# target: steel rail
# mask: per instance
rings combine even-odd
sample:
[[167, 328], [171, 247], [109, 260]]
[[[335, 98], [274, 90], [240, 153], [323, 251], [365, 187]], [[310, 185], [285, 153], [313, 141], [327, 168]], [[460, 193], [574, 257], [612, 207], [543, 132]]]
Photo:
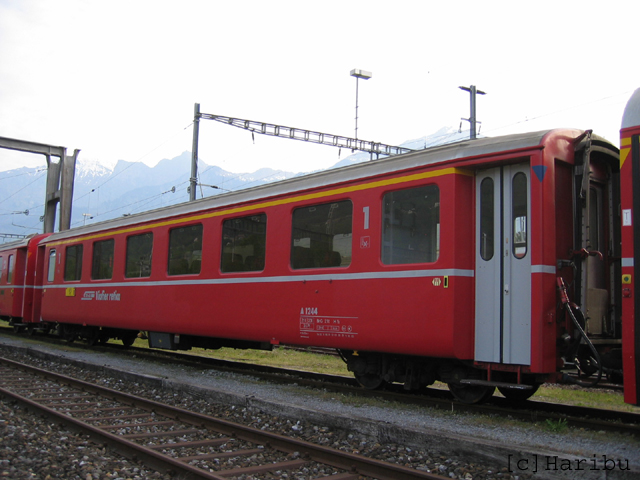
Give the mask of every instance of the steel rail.
[[[346, 471], [348, 476], [336, 478], [356, 478], [359, 474], [382, 480], [446, 480], [442, 476], [341, 451], [220, 419], [215, 418], [121, 392], [63, 375], [3, 358], [0, 360], [15, 369], [24, 370], [48, 379], [128, 405], [186, 423], [205, 428], [249, 442], [268, 446], [285, 453], [299, 452], [305, 456], [304, 461], [314, 461]], [[0, 393], [26, 404], [31, 408], [62, 421], [75, 428], [86, 431], [124, 455], [129, 457], [132, 451], [138, 459], [142, 459], [155, 468], [178, 472], [186, 478], [217, 480], [240, 473], [240, 469], [233, 469], [222, 473], [210, 473], [158, 452], [149, 447], [145, 447], [82, 421], [69, 416], [70, 412], [62, 413], [1, 387]], [[173, 448], [180, 446], [175, 444], [167, 444], [162, 447]], [[262, 468], [272, 469], [273, 465], [268, 465]], [[6, 379], [0, 376], [0, 384]]]
[[131, 347], [124, 349], [120, 345], [110, 344], [105, 346], [97, 347], [106, 351], [116, 349], [122, 354], [127, 355], [145, 356], [149, 358], [165, 358], [187, 365], [206, 366], [220, 370], [243, 374], [249, 374], [272, 382], [283, 383], [290, 383], [293, 377], [298, 385], [328, 389], [332, 391], [362, 396], [369, 398], [379, 398], [408, 404], [474, 414], [493, 414], [528, 422], [563, 421], [567, 426], [632, 434], [640, 437], [640, 414], [636, 413], [531, 400], [524, 401], [517, 404], [503, 398], [494, 396], [488, 404], [474, 405], [464, 404], [451, 399], [450, 394], [445, 390], [429, 389], [423, 394], [414, 394], [401, 391], [402, 386], [391, 385], [388, 390], [368, 390], [358, 386], [353, 378], [250, 364], [199, 356], [195, 354], [152, 349]]

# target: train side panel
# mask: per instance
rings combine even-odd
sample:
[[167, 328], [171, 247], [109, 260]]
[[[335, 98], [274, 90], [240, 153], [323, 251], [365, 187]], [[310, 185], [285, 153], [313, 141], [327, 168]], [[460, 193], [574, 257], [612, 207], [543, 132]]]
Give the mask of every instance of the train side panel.
[[[439, 189], [440, 226], [434, 237], [444, 231], [437, 258], [426, 264], [384, 264], [380, 257], [383, 198], [390, 190], [398, 190], [395, 179], [367, 189], [355, 184], [353, 194], [324, 198], [323, 202], [344, 201], [347, 197], [353, 205], [353, 231], [350, 236], [352, 259], [348, 267], [295, 269], [291, 267], [291, 215], [293, 209], [318, 204], [315, 198], [293, 203], [285, 199], [278, 205], [252, 213], [267, 213], [267, 261], [262, 272], [254, 273], [225, 273], [220, 271], [221, 219], [215, 216], [202, 222], [204, 243], [201, 274], [167, 276], [167, 253], [154, 254], [151, 276], [146, 281], [124, 279], [123, 264], [125, 237], [116, 235], [115, 260], [112, 279], [102, 281], [91, 280], [91, 253], [93, 240], [82, 242], [84, 258], [80, 280], [63, 282], [66, 248], [77, 243], [73, 241], [48, 247], [56, 250], [55, 282], [44, 282], [42, 317], [48, 321], [95, 324], [116, 327], [265, 342], [325, 346], [454, 358], [472, 358], [473, 332], [472, 298], [467, 302], [455, 301], [455, 292], [472, 292], [473, 282], [471, 251], [473, 221], [470, 214], [472, 175], [447, 172], [426, 183]], [[153, 228], [154, 252], [167, 252], [170, 227]], [[424, 180], [403, 182], [404, 190], [426, 185]]]
[[25, 265], [27, 258], [27, 245], [25, 241], [23, 244], [0, 251], [0, 256], [2, 264], [0, 279], [0, 317], [6, 320], [21, 319], [22, 315], [24, 291]]
[[640, 230], [640, 88], [633, 94], [626, 107], [623, 118], [621, 133], [621, 152], [622, 228], [622, 269], [623, 353], [624, 389], [625, 402], [640, 406], [640, 322], [637, 315], [640, 310], [640, 297], [634, 286], [640, 277]]

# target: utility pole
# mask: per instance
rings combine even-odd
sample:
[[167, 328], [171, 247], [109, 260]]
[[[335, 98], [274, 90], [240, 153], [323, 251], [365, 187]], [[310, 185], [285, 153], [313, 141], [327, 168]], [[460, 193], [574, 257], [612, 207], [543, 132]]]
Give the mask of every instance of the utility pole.
[[355, 139], [358, 140], [358, 93], [359, 79], [363, 79], [366, 80], [372, 78], [372, 73], [370, 72], [359, 69], [354, 69], [350, 71], [350, 75], [356, 78], [356, 94], [355, 117]]
[[192, 151], [192, 156], [191, 173], [189, 191], [189, 200], [192, 201], [196, 199], [198, 156], [199, 125], [200, 115], [200, 104], [195, 102], [194, 107], [193, 138]]
[[459, 88], [470, 93], [470, 119], [463, 118], [460, 120], [468, 121], [470, 124], [470, 139], [476, 139], [477, 135], [476, 124], [481, 122], [477, 122], [476, 117], [476, 95], [478, 94], [483, 95], [487, 94], [484, 91], [478, 90], [474, 84], [469, 87], [465, 87], [461, 86]]

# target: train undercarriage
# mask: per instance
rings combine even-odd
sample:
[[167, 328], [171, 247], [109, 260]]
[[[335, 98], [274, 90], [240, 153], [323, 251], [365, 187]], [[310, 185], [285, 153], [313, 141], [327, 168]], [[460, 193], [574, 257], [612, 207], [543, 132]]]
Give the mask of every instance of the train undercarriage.
[[406, 391], [418, 391], [431, 385], [437, 381], [445, 383], [455, 398], [464, 403], [480, 403], [491, 397], [497, 388], [506, 398], [516, 401], [526, 400], [536, 392], [540, 385], [548, 379], [548, 375], [527, 374], [518, 369], [506, 370], [495, 370], [479, 368], [471, 362], [465, 362], [448, 359], [417, 357], [345, 350], [341, 350], [340, 354], [347, 365], [349, 371], [353, 372], [356, 379], [364, 388], [377, 389], [391, 383], [402, 383]]

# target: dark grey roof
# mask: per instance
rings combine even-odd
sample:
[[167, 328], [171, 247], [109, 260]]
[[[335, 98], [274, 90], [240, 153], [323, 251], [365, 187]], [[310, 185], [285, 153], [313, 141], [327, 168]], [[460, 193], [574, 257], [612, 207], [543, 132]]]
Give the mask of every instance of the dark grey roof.
[[152, 222], [178, 215], [190, 214], [209, 209], [266, 199], [277, 196], [340, 183], [428, 165], [432, 165], [447, 161], [485, 155], [493, 153], [536, 147], [551, 130], [467, 140], [367, 162], [315, 173], [243, 190], [227, 193], [129, 216], [97, 223], [54, 234], [45, 241], [51, 242], [78, 235], [85, 235], [113, 228], [120, 228], [141, 223]]

